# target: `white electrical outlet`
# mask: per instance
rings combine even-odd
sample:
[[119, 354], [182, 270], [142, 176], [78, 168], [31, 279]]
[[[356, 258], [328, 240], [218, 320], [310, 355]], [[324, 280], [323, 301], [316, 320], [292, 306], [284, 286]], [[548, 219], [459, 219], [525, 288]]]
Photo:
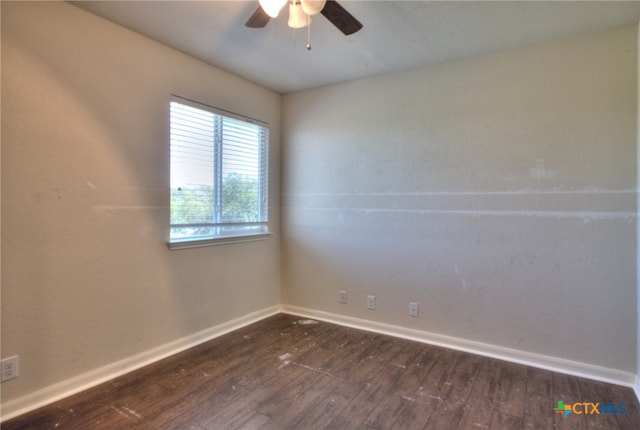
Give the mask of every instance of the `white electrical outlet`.
[[339, 293], [339, 302], [343, 304], [346, 304], [347, 302], [347, 292], [343, 290], [342, 289]]
[[370, 310], [374, 310], [376, 307], [376, 297], [372, 295], [368, 295], [367, 298], [367, 308]]
[[418, 317], [418, 303], [414, 302], [410, 302], [409, 305], [409, 316], [416, 317]]
[[9, 357], [5, 359], [1, 360], [1, 381], [3, 382], [19, 377], [19, 358], [16, 354], [16, 356]]

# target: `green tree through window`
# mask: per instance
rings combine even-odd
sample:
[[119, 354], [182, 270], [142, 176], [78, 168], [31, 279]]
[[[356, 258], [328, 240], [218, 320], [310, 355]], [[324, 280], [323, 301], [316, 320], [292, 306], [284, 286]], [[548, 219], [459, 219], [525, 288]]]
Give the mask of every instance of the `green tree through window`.
[[268, 210], [268, 177], [267, 166], [268, 144], [268, 130], [264, 124], [173, 96], [171, 104], [171, 227], [170, 241], [174, 242], [262, 233], [267, 232]]

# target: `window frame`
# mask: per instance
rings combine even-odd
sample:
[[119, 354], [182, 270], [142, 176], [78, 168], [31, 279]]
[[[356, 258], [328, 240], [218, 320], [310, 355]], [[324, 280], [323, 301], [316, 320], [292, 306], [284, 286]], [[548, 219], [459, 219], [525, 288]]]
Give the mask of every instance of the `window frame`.
[[[220, 222], [220, 214], [223, 209], [219, 205], [222, 193], [221, 180], [224, 163], [220, 154], [222, 150], [222, 142], [216, 142], [215, 135], [212, 143], [214, 174], [211, 180], [211, 185], [214, 189], [216, 203], [213, 205], [221, 208], [219, 210], [213, 209], [214, 219], [207, 223], [171, 224], [171, 217], [172, 203], [170, 197], [169, 208], [169, 233], [167, 243], [169, 250], [202, 247], [216, 245], [248, 242], [267, 239], [273, 234], [270, 229], [269, 210], [269, 188], [270, 184], [269, 165], [269, 123], [172, 94], [170, 98], [169, 109], [169, 168], [170, 178], [173, 172], [172, 165], [172, 142], [173, 118], [170, 106], [175, 103], [201, 110], [229, 119], [254, 125], [262, 128], [261, 132], [266, 134], [259, 142], [265, 148], [259, 148], [258, 159], [258, 213], [264, 213], [264, 218], [260, 216], [261, 221], [233, 222]], [[218, 233], [179, 238], [172, 237], [172, 230], [181, 226], [206, 226], [217, 230]], [[238, 230], [225, 230], [225, 227], [232, 227], [237, 226]], [[241, 231], [247, 227], [256, 227], [255, 230]], [[169, 189], [170, 196], [173, 191], [171, 183]]]

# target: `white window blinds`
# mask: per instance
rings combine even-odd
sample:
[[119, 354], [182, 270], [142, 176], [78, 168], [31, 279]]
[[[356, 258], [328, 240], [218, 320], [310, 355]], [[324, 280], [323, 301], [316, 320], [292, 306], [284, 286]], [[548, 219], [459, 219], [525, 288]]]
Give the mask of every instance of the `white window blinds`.
[[170, 110], [170, 149], [171, 215], [170, 242], [174, 242], [244, 235], [267, 233], [268, 211], [268, 129], [264, 123], [181, 98], [172, 95]]

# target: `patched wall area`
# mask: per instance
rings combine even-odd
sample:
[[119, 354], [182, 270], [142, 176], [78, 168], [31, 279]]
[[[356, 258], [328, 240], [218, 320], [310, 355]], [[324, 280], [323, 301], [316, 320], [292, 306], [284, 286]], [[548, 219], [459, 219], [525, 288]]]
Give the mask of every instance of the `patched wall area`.
[[[636, 136], [637, 30], [635, 26], [560, 40], [551, 43], [286, 95], [284, 105], [283, 239], [284, 283], [284, 304], [395, 325], [636, 373]], [[408, 302], [420, 303], [419, 318], [408, 316]], [[376, 310], [367, 310], [366, 295], [376, 295]], [[348, 291], [348, 304], [339, 303], [339, 290]]]

